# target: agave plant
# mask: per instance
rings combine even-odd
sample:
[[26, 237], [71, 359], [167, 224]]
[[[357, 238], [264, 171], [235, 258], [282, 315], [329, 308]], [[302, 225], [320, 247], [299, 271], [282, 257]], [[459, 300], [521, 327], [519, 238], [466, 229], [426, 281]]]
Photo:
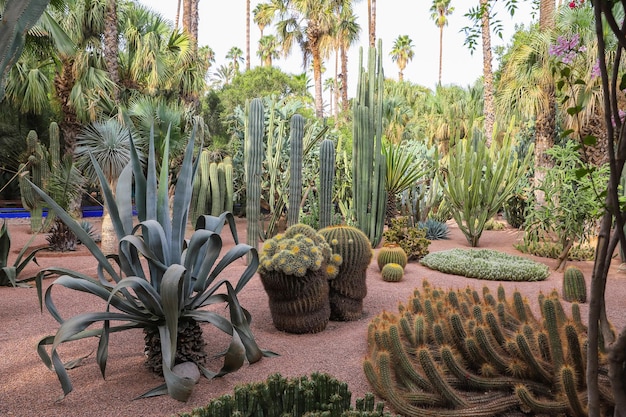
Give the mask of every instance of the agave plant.
[[[203, 216], [198, 219], [195, 232], [185, 241], [185, 230], [192, 191], [192, 181], [197, 166], [192, 163], [195, 133], [194, 129], [186, 149], [174, 191], [172, 212], [170, 217], [168, 193], [169, 140], [167, 135], [159, 173], [156, 168], [154, 134], [150, 134], [147, 172], [145, 176], [131, 137], [131, 161], [121, 173], [114, 198], [105, 176], [95, 160], [94, 165], [113, 224], [119, 239], [118, 254], [106, 257], [82, 227], [40, 190], [35, 189], [57, 214], [73, 231], [98, 261], [97, 280], [80, 272], [57, 268], [48, 268], [40, 273], [36, 281], [40, 302], [61, 325], [55, 335], [44, 337], [38, 344], [38, 353], [45, 364], [56, 372], [66, 396], [73, 388], [57, 349], [65, 342], [90, 337], [98, 337], [97, 361], [104, 377], [108, 355], [109, 334], [135, 328], [143, 328], [146, 335], [148, 357], [154, 359], [160, 355], [165, 383], [141, 395], [152, 396], [167, 393], [177, 400], [187, 401], [195, 381], [172, 371], [177, 362], [195, 362], [204, 376], [210, 379], [237, 370], [246, 361], [253, 363], [273, 353], [260, 350], [249, 327], [251, 316], [239, 303], [237, 295], [254, 275], [258, 265], [258, 252], [248, 245], [239, 243], [232, 214], [227, 212], [218, 217]], [[106, 311], [80, 314], [68, 319], [63, 318], [54, 304], [51, 290], [58, 285], [98, 297], [106, 301]], [[200, 322], [207, 322], [232, 336], [221, 370], [215, 372], [205, 368], [201, 362], [203, 344]], [[218, 276], [233, 262], [248, 254], [250, 262], [235, 284]], [[227, 220], [236, 244], [220, 258], [222, 247], [221, 230]], [[202, 307], [224, 302], [228, 304], [230, 317], [225, 317]], [[60, 275], [42, 295], [42, 279], [45, 272], [53, 272]], [[133, 227], [132, 203], [133, 195], [139, 222]], [[95, 323], [103, 323], [100, 328], [88, 328]], [[109, 263], [109, 257], [117, 263], [117, 269]]]
[[18, 276], [30, 261], [37, 263], [35, 256], [37, 252], [47, 248], [43, 247], [30, 252], [28, 255], [24, 256], [28, 248], [36, 235], [33, 235], [27, 244], [23, 247], [13, 265], [9, 265], [8, 260], [8, 256], [10, 252], [11, 242], [9, 231], [4, 221], [0, 231], [0, 286], [6, 286], [11, 285], [15, 287], [18, 286], [29, 286], [23, 282], [25, 280], [18, 280]]

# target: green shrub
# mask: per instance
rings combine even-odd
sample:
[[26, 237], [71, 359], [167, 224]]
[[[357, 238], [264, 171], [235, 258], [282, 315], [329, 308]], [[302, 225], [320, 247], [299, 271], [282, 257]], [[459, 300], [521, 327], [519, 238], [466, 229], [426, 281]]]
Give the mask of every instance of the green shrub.
[[[521, 252], [537, 256], [555, 259], [559, 258], [563, 251], [563, 246], [559, 243], [542, 241], [538, 242], [530, 241], [526, 241], [514, 245], [515, 248]], [[588, 244], [577, 244], [572, 245], [567, 255], [567, 260], [572, 261], [592, 261], [595, 257], [595, 247]]]
[[426, 231], [420, 228], [408, 226], [408, 217], [399, 217], [392, 220], [391, 225], [383, 234], [385, 242], [398, 244], [405, 252], [409, 260], [414, 260], [419, 259], [428, 254], [428, 246], [430, 245], [430, 241], [426, 238]]
[[548, 266], [529, 259], [492, 250], [482, 249], [454, 249], [432, 253], [426, 256], [420, 261], [422, 265], [442, 272], [479, 279], [509, 281], [538, 281], [546, 279], [550, 274]]
[[498, 231], [507, 229], [506, 228], [506, 227], [503, 223], [496, 220], [492, 218], [492, 219], [487, 220], [486, 224], [485, 222], [484, 230]]
[[390, 413], [384, 411], [384, 402], [375, 403], [374, 395], [367, 393], [364, 398], [356, 399], [356, 410], [351, 405], [351, 394], [346, 383], [339, 381], [333, 377], [322, 373], [314, 373], [309, 377], [305, 376], [297, 378], [286, 379], [279, 374], [270, 375], [265, 382], [252, 383], [235, 386], [233, 395], [227, 394], [211, 400], [207, 406], [197, 408], [189, 413], [180, 413], [177, 417], [191, 417], [212, 416], [216, 417], [247, 416], [271, 416], [292, 417], [309, 416], [376, 417], [391, 417]]

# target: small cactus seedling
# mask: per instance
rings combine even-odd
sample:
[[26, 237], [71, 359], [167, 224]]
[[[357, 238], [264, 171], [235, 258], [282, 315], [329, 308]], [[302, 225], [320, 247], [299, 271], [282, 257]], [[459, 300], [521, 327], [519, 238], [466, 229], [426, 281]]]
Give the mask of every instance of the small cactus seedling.
[[401, 281], [404, 275], [404, 268], [400, 265], [396, 263], [388, 263], [383, 266], [381, 271], [381, 275], [383, 280], [387, 282], [397, 282]]

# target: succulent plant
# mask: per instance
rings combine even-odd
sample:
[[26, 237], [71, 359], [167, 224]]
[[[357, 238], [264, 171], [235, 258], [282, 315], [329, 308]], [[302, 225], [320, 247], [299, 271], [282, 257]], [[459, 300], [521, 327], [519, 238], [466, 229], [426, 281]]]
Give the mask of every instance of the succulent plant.
[[[534, 316], [526, 299], [516, 290], [509, 299], [501, 285], [494, 296], [485, 286], [481, 295], [472, 288], [449, 290], [433, 287], [424, 279], [422, 289], [416, 289], [405, 303], [399, 303], [398, 313], [384, 312], [373, 319], [368, 328], [368, 353], [364, 362], [364, 372], [375, 392], [388, 402], [395, 411], [405, 416], [430, 417], [475, 416], [484, 417], [518, 415], [582, 416], [586, 407], [586, 329], [581, 321], [577, 304], [573, 304], [571, 318], [566, 315], [556, 291], [539, 297], [541, 317]], [[607, 358], [600, 357], [599, 377], [602, 415], [611, 415], [615, 404], [609, 384]]]
[[457, 249], [448, 250], [431, 253], [422, 258], [420, 263], [432, 269], [447, 273], [485, 280], [518, 281], [538, 281], [545, 280], [550, 274], [548, 266], [527, 258], [493, 250], [483, 249]]
[[429, 240], [434, 240], [449, 239], [449, 230], [448, 225], [444, 222], [439, 221], [431, 218], [429, 218], [422, 222], [418, 222], [418, 227], [426, 231], [425, 237]]
[[416, 260], [421, 258], [428, 254], [430, 242], [426, 237], [426, 231], [418, 227], [411, 227], [408, 223], [408, 217], [404, 216], [392, 219], [391, 226], [383, 232], [384, 239], [386, 243], [395, 243], [402, 247], [406, 254], [409, 260]]
[[346, 383], [342, 382], [327, 374], [321, 373], [314, 373], [308, 376], [287, 379], [278, 374], [270, 375], [265, 382], [250, 383], [236, 386], [233, 395], [228, 394], [211, 400], [207, 406], [198, 408], [189, 413], [181, 413], [176, 417], [199, 417], [203, 416], [222, 417], [255, 416], [313, 417], [317, 416], [358, 417], [391, 417], [390, 413], [384, 411], [384, 402], [375, 403], [375, 398], [371, 393], [367, 393], [364, 398], [358, 398], [355, 403], [356, 409], [351, 406], [351, 394]]
[[360, 230], [355, 227], [340, 225], [321, 229], [318, 233], [324, 237], [332, 249], [333, 254], [340, 256], [342, 260], [337, 277], [329, 283], [330, 287], [331, 320], [349, 321], [361, 319], [363, 300], [367, 294], [366, 277], [367, 269], [373, 256], [372, 248], [368, 237]]
[[569, 266], [564, 270], [563, 281], [563, 298], [567, 301], [571, 302], [573, 301], [581, 303], [585, 303], [587, 299], [586, 285], [584, 275], [581, 269], [575, 266]]
[[382, 247], [378, 252], [377, 258], [377, 262], [378, 266], [381, 271], [384, 266], [389, 263], [395, 263], [400, 265], [404, 269], [408, 261], [408, 258], [406, 253], [402, 247], [397, 244], [393, 243], [385, 243]]
[[396, 263], [388, 263], [383, 266], [381, 271], [381, 275], [383, 280], [387, 282], [397, 282], [401, 281], [404, 276], [404, 268], [400, 265]]
[[25, 254], [30, 244], [36, 235], [33, 235], [26, 245], [21, 249], [13, 265], [9, 265], [8, 259], [11, 247], [11, 240], [9, 231], [4, 221], [0, 230], [0, 286], [29, 286], [23, 282], [26, 280], [18, 280], [19, 275], [31, 260], [37, 264], [36, 258], [36, 254], [38, 251], [47, 249], [46, 246], [32, 251], [24, 257]]

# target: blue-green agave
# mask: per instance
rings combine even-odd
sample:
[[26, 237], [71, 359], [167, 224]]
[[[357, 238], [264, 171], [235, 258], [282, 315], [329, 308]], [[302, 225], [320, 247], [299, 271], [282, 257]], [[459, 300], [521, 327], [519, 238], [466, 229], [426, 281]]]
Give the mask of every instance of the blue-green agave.
[[[109, 334], [133, 328], [143, 328], [146, 334], [149, 330], [160, 338], [164, 384], [149, 391], [141, 396], [168, 394], [177, 400], [186, 401], [191, 393], [195, 380], [177, 375], [172, 369], [176, 363], [178, 326], [182, 321], [207, 322], [232, 336], [221, 370], [214, 372], [197, 363], [204, 376], [210, 379], [239, 369], [247, 359], [250, 364], [274, 353], [258, 348], [250, 327], [251, 315], [239, 304], [237, 295], [255, 274], [258, 266], [258, 255], [256, 249], [238, 242], [233, 215], [227, 212], [218, 217], [202, 216], [198, 218], [195, 231], [187, 241], [185, 231], [192, 192], [193, 177], [197, 167], [193, 162], [195, 128], [187, 145], [176, 184], [171, 214], [168, 199], [169, 131], [165, 141], [165, 149], [158, 173], [155, 154], [154, 133], [150, 134], [147, 174], [143, 170], [137, 149], [131, 138], [131, 161], [120, 175], [114, 196], [97, 162], [92, 159], [119, 242], [117, 255], [106, 257], [81, 226], [43, 192], [34, 187], [39, 194], [89, 249], [98, 262], [97, 279], [76, 271], [60, 268], [47, 268], [41, 271], [36, 281], [40, 302], [61, 325], [56, 333], [40, 340], [37, 350], [44, 363], [56, 372], [65, 396], [73, 389], [66, 368], [59, 355], [58, 349], [64, 342], [91, 337], [98, 337], [97, 361], [104, 378], [107, 363]], [[58, 285], [93, 295], [107, 301], [106, 311], [80, 314], [68, 319], [62, 317], [54, 304], [51, 289]], [[236, 283], [218, 276], [232, 263], [248, 254], [250, 261]], [[236, 244], [220, 258], [222, 247], [221, 231], [227, 220]], [[229, 318], [202, 308], [217, 303], [228, 303]], [[42, 279], [51, 272], [60, 275], [42, 295]], [[133, 196], [139, 223], [133, 227]], [[101, 328], [89, 328], [96, 323], [102, 323]], [[117, 268], [109, 264], [109, 258], [115, 261]]]

